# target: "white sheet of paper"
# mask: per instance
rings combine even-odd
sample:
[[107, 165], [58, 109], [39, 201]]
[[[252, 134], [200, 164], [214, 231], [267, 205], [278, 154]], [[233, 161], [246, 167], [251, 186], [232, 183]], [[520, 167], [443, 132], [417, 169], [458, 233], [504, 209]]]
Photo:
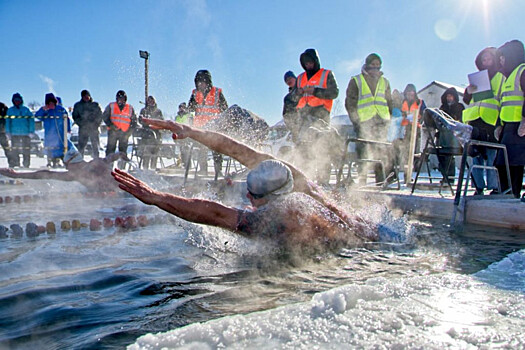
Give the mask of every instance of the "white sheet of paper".
[[487, 91], [491, 90], [491, 86], [489, 77], [488, 72], [488, 70], [483, 70], [474, 73], [468, 74], [468, 78], [469, 82], [470, 85], [474, 85], [477, 87], [474, 92], [478, 92]]

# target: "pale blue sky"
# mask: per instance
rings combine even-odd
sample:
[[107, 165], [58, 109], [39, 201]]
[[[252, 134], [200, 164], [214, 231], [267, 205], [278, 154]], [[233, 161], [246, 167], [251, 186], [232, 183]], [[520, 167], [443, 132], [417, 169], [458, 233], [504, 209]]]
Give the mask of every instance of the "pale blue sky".
[[139, 0], [121, 1], [103, 0], [75, 1], [24, 1], [0, 0], [2, 51], [0, 58], [0, 100], [10, 106], [12, 93], [20, 92], [27, 103], [34, 100], [43, 102], [45, 93], [52, 91], [63, 98], [64, 106], [71, 106], [80, 99], [81, 89], [89, 89], [93, 97], [104, 106], [113, 101], [117, 90], [124, 89], [128, 95], [128, 100], [138, 111], [144, 98], [144, 61], [139, 57], [138, 50], [150, 51], [150, 94], [154, 95], [165, 114], [173, 115], [179, 102], [189, 100], [195, 74], [198, 69], [210, 69], [215, 86], [222, 87], [229, 105], [237, 104], [258, 114], [272, 124], [281, 119], [282, 99], [288, 90], [283, 81], [283, 73], [291, 68], [296, 74], [301, 72], [298, 56], [307, 48], [318, 49], [323, 68], [333, 69], [340, 88], [339, 98], [334, 107], [335, 115], [344, 113], [345, 90], [351, 77], [359, 73], [365, 57], [372, 52], [378, 52], [383, 58], [383, 71], [393, 87], [402, 90], [407, 83], [415, 83], [418, 89], [435, 80], [460, 85], [466, 84], [466, 75], [475, 70], [474, 59], [477, 53], [486, 46], [499, 46], [511, 39], [525, 40], [525, 0], [356, 0], [322, 1], [270, 0], [247, 1], [223, 0], [153, 1]]

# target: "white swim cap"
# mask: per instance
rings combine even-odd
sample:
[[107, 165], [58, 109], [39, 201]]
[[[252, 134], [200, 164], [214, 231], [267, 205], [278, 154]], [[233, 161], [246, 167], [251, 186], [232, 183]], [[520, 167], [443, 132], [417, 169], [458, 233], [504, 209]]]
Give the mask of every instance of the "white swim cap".
[[69, 142], [68, 145], [69, 148], [65, 155], [63, 160], [65, 165], [70, 164], [77, 163], [83, 161], [83, 156], [71, 142]]
[[250, 193], [259, 197], [263, 197], [269, 195], [280, 195], [292, 192], [294, 184], [292, 173], [288, 166], [281, 162], [276, 160], [266, 160], [262, 162], [247, 175], [247, 188]]

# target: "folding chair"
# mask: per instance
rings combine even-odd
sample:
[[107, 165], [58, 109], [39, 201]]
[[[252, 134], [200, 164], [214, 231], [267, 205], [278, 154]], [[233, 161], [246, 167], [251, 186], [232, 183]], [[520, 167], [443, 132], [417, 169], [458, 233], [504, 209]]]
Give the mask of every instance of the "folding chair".
[[435, 108], [427, 108], [424, 112], [423, 118], [424, 124], [423, 128], [427, 134], [427, 140], [424, 148], [421, 154], [415, 178], [411, 190], [411, 194], [414, 193], [423, 164], [427, 165], [430, 181], [432, 180], [430, 173], [430, 167], [428, 163], [429, 159], [429, 155], [433, 154], [438, 157], [444, 157], [448, 160], [444, 167], [440, 165], [438, 169], [442, 177], [439, 188], [439, 194], [441, 194], [442, 187], [446, 183], [450, 190], [452, 195], [454, 195], [454, 191], [448, 175], [451, 166], [455, 170], [455, 162], [453, 162], [454, 156], [459, 156], [463, 155], [463, 149], [453, 130], [454, 127], [460, 128], [459, 124], [467, 128], [464, 129], [471, 131], [472, 127], [458, 122], [453, 119], [443, 111]]
[[[360, 158], [350, 157], [348, 150], [348, 145], [352, 142], [374, 148], [383, 154], [393, 147], [393, 143], [372, 140], [360, 139], [362, 138], [348, 137], [345, 143], [344, 154], [336, 176], [336, 183], [338, 185], [344, 181], [348, 182], [351, 181], [351, 174], [353, 166], [361, 166], [368, 163], [378, 164], [381, 172], [382, 178], [385, 179], [383, 183], [377, 183], [374, 185], [380, 185], [382, 189], [387, 189], [389, 184], [388, 180], [391, 174], [385, 174], [385, 166], [382, 159]], [[397, 189], [400, 190], [399, 169], [399, 164], [397, 164], [397, 160], [394, 156], [393, 160], [394, 172], [397, 184]], [[344, 175], [344, 167], [348, 165], [348, 172], [346, 178]]]

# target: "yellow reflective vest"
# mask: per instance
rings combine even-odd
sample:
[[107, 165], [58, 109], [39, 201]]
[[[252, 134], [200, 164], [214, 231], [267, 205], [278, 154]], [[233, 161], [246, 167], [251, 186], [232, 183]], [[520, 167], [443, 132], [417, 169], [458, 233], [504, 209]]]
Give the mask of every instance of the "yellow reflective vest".
[[494, 97], [485, 99], [477, 102], [472, 101], [467, 108], [463, 111], [462, 118], [463, 123], [467, 123], [470, 121], [476, 120], [480, 118], [487, 124], [494, 126], [496, 125], [500, 111], [500, 103], [502, 90], [505, 79], [502, 73], [498, 72], [491, 78], [491, 87]]
[[363, 122], [371, 119], [377, 115], [381, 118], [386, 120], [390, 120], [390, 114], [385, 94], [386, 90], [386, 82], [384, 77], [380, 77], [377, 85], [375, 95], [373, 95], [362, 73], [360, 75], [352, 77], [356, 81], [359, 92], [357, 107], [357, 111], [360, 121]]
[[518, 66], [511, 74], [503, 85], [501, 102], [500, 119], [503, 122], [520, 122], [522, 118], [522, 114], [523, 104], [525, 100], [524, 91], [521, 90], [520, 81], [521, 76], [525, 70], [525, 63]]

